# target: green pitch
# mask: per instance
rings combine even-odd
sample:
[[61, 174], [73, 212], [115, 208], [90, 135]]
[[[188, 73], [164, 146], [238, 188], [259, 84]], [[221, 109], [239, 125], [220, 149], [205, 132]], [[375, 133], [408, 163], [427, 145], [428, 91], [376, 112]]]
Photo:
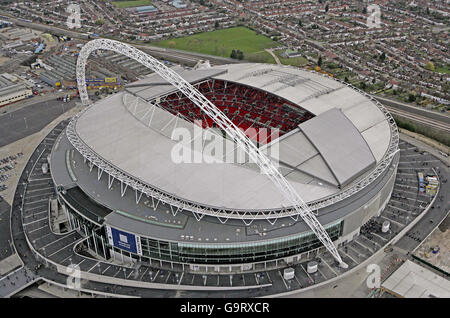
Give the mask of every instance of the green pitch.
[[245, 59], [256, 54], [261, 54], [267, 58], [269, 63], [273, 58], [263, 49], [277, 46], [277, 43], [273, 41], [269, 38], [258, 34], [254, 31], [244, 27], [232, 27], [234, 28], [225, 29], [202, 33], [180, 38], [174, 38], [153, 43], [153, 45], [161, 47], [177, 49], [194, 52], [225, 57], [229, 57], [233, 49], [243, 51]]
[[120, 8], [125, 8], [143, 6], [152, 5], [152, 2], [148, 0], [135, 0], [131, 1], [113, 1], [112, 3], [115, 7]]

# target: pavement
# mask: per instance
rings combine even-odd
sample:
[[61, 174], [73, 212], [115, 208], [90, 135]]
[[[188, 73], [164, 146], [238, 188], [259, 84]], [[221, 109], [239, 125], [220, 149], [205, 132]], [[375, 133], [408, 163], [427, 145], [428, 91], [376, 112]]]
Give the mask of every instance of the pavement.
[[6, 202], [0, 197], [0, 261], [5, 259], [12, 255], [13, 251], [11, 242], [10, 227], [10, 209], [11, 209], [10, 205]]
[[56, 118], [75, 106], [77, 99], [66, 103], [53, 99], [36, 103], [9, 113], [4, 114], [0, 116], [0, 148], [18, 140], [33, 134], [41, 130]]
[[23, 267], [1, 279], [0, 280], [0, 298], [4, 298], [16, 293], [22, 290], [28, 286], [39, 280], [39, 277], [27, 268]]

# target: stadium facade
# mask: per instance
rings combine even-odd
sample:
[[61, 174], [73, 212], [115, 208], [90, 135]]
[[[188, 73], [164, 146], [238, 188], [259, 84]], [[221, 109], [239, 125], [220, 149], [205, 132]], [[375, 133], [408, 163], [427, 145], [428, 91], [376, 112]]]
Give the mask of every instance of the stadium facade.
[[[212, 142], [237, 146], [214, 122], [185, 95], [155, 73], [127, 86], [122, 91], [95, 103], [73, 118], [52, 149], [50, 169], [60, 203], [67, 216], [67, 226], [86, 236], [89, 249], [102, 258], [115, 260], [181, 268], [186, 271], [199, 272], [234, 273], [280, 267], [306, 260], [326, 251], [322, 243], [304, 220], [292, 216], [293, 207], [256, 165], [249, 161], [234, 163], [209, 163], [173, 162], [173, 149], [180, 142], [174, 138], [175, 130], [182, 128], [193, 133], [196, 129], [195, 121], [201, 120], [203, 133], [215, 136], [202, 142], [203, 150]], [[365, 223], [384, 209], [392, 193], [398, 162], [398, 131], [392, 118], [382, 105], [364, 93], [345, 83], [321, 74], [285, 66], [261, 64], [234, 64], [188, 70], [179, 67], [173, 69], [222, 111], [235, 124], [244, 130], [270, 128], [280, 132], [254, 143], [268, 154], [276, 154], [280, 172], [314, 213], [335, 246], [351, 241]], [[223, 154], [216, 160], [225, 162]]]

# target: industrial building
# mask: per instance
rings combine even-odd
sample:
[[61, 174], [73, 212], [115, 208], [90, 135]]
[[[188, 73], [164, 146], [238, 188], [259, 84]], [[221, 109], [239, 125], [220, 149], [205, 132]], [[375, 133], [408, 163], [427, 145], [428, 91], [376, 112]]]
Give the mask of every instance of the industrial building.
[[25, 99], [33, 95], [32, 89], [30, 84], [23, 80], [13, 75], [5, 73], [0, 75], [0, 107], [5, 105]]
[[[72, 87], [76, 87], [76, 57], [69, 55], [52, 55], [44, 60], [47, 70], [40, 74], [40, 79], [53, 87], [61, 87], [65, 88]], [[88, 76], [87, 82], [90, 89], [104, 87], [113, 87], [121, 85], [121, 80], [113, 73], [103, 68], [98, 70], [90, 70]]]

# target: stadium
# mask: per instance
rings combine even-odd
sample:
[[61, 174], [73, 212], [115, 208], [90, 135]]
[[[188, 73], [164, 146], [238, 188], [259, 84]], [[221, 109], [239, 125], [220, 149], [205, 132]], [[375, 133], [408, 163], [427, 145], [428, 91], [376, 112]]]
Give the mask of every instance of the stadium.
[[[284, 267], [314, 258], [352, 240], [369, 219], [380, 214], [391, 197], [399, 158], [397, 128], [392, 118], [382, 105], [371, 97], [348, 84], [319, 73], [286, 66], [248, 63], [186, 69], [177, 67], [167, 70], [161, 69], [138, 81], [125, 86], [123, 90], [91, 105], [74, 117], [58, 138], [49, 157], [51, 173], [59, 201], [67, 217], [66, 230], [76, 230], [87, 238], [86, 243], [91, 253], [105, 260], [147, 264], [158, 267], [168, 266], [185, 271], [226, 274]], [[249, 158], [237, 162], [224, 160], [224, 153], [213, 153], [214, 162], [175, 162], [172, 150], [181, 143], [174, 136], [180, 129], [191, 133], [192, 139], [183, 143], [182, 148], [190, 148], [198, 134], [211, 136], [202, 140], [200, 152], [215, 144], [225, 145], [227, 149], [245, 148], [236, 136], [218, 122], [219, 114], [213, 116], [199, 106], [198, 93], [207, 99], [241, 131], [250, 132], [247, 141], [272, 162], [277, 162], [280, 177], [301, 199], [301, 209], [293, 205], [274, 180]], [[166, 80], [165, 71], [185, 79], [179, 87], [195, 87], [190, 94]], [[262, 136], [261, 131], [270, 133]]]

